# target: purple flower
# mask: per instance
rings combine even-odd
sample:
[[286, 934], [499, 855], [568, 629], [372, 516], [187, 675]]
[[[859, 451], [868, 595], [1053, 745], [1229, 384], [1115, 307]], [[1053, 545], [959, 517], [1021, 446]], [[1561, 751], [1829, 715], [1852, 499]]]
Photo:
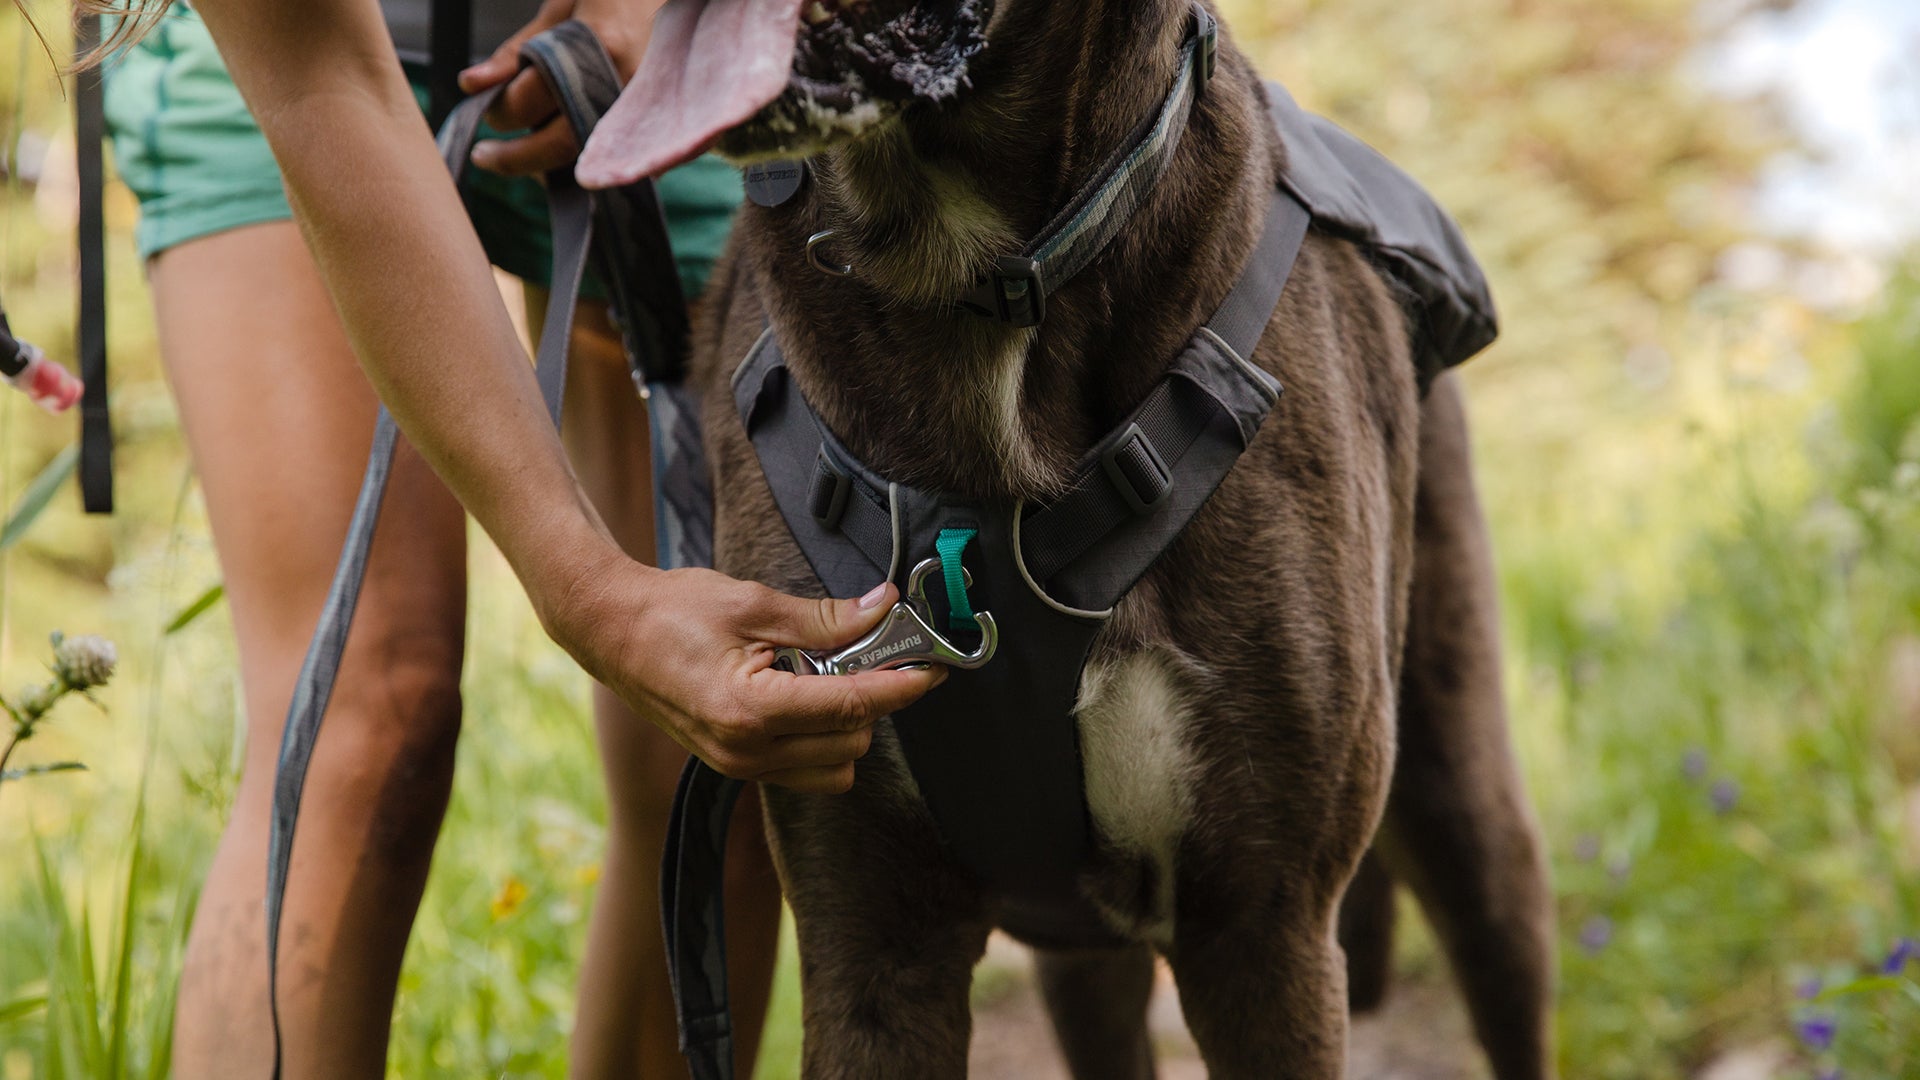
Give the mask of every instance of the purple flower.
[[1838, 1028], [1837, 1020], [1833, 1016], [1825, 1014], [1811, 1014], [1796, 1021], [1794, 1025], [1795, 1033], [1804, 1045], [1812, 1052], [1819, 1053], [1828, 1050], [1833, 1044]]
[[1687, 750], [1683, 758], [1681, 768], [1684, 777], [1691, 781], [1700, 781], [1705, 775], [1709, 766], [1708, 758], [1703, 748], [1695, 747]]
[[1722, 778], [1714, 783], [1710, 792], [1710, 802], [1715, 812], [1720, 815], [1730, 814], [1737, 806], [1740, 796], [1739, 784], [1730, 779]]
[[1811, 1000], [1819, 996], [1824, 988], [1823, 980], [1817, 976], [1810, 976], [1802, 981], [1797, 987], [1795, 992], [1797, 997], [1802, 1000]]
[[1881, 966], [1881, 973], [1888, 975], [1897, 975], [1903, 972], [1908, 963], [1920, 956], [1920, 943], [1911, 938], [1902, 937], [1897, 941]]
[[1614, 929], [1612, 921], [1604, 915], [1595, 915], [1587, 920], [1581, 929], [1578, 940], [1582, 948], [1590, 955], [1599, 953], [1612, 941]]
[[1844, 1074], [1840, 1068], [1836, 1067], [1826, 1067], [1816, 1074], [1816, 1080], [1841, 1080]]

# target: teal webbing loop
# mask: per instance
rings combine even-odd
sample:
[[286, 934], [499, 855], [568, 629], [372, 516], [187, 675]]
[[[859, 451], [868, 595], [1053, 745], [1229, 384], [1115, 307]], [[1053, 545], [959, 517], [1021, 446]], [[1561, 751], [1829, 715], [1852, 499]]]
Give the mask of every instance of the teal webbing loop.
[[943, 529], [936, 540], [936, 550], [940, 558], [948, 594], [950, 627], [956, 630], [973, 630], [978, 629], [967, 593], [965, 574], [962, 563], [962, 555], [966, 547], [978, 534], [978, 530], [970, 528]]

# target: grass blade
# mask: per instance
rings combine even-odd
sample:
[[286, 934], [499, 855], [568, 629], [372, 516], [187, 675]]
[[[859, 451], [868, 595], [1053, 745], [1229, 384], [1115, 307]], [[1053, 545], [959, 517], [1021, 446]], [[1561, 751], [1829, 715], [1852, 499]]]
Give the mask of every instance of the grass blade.
[[76, 771], [87, 771], [87, 766], [79, 762], [61, 762], [26, 766], [18, 769], [10, 769], [0, 774], [0, 781], [15, 781], [35, 776]]
[[137, 908], [141, 893], [139, 869], [143, 855], [144, 809], [143, 805], [136, 808], [132, 829], [132, 841], [121, 905], [116, 946], [109, 971], [113, 997], [109, 1020], [111, 1031], [108, 1053], [108, 1076], [119, 1077], [125, 1075], [128, 1036], [131, 1023], [129, 1012]]
[[0, 1026], [23, 1020], [46, 1008], [48, 1001], [47, 995], [43, 994], [29, 995], [0, 1005]]
[[224, 584], [220, 583], [213, 586], [184, 608], [168, 623], [163, 632], [164, 637], [174, 635], [190, 625], [224, 598]]
[[79, 451], [76, 443], [61, 451], [27, 486], [0, 531], [0, 550], [11, 548], [23, 538], [50, 503], [55, 494], [76, 469]]

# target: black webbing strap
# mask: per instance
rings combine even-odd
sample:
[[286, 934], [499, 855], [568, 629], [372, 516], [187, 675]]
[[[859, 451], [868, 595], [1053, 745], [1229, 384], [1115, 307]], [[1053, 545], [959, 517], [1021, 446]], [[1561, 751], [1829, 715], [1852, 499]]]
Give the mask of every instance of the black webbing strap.
[[[280, 1076], [281, 1037], [277, 1004], [278, 945], [291, 858], [304, 783], [338, 673], [365, 574], [397, 442], [398, 428], [384, 406], [380, 411], [369, 462], [335, 576], [290, 701], [275, 778], [265, 899], [269, 972], [269, 997], [275, 1052], [274, 1076]], [[574, 182], [570, 166], [546, 176], [554, 235], [552, 293], [537, 352], [537, 377], [549, 417], [558, 427], [562, 410], [571, 322], [592, 240], [597, 209], [616, 198], [592, 199]], [[619, 84], [603, 49], [584, 27], [570, 21], [528, 42], [522, 57], [545, 77], [560, 100], [572, 103], [591, 100], [592, 106], [569, 106], [569, 116], [595, 115], [611, 105]], [[463, 174], [483, 114], [497, 96], [498, 89], [456, 105], [442, 128], [438, 145], [449, 170], [456, 180]], [[651, 255], [671, 266], [671, 252], [663, 247]]]
[[[75, 97], [77, 168], [79, 192], [78, 238], [79, 252], [79, 297], [76, 345], [83, 388], [80, 404], [80, 451], [78, 471], [85, 511], [94, 515], [113, 512], [113, 439], [108, 408], [106, 318], [107, 291], [103, 213], [104, 165], [104, 119], [102, 65], [83, 66], [77, 75]], [[100, 16], [86, 14], [75, 19], [76, 54], [85, 58], [100, 42]]]
[[[1238, 436], [1243, 451], [1278, 397], [1279, 384], [1249, 362], [1278, 304], [1312, 218], [1289, 194], [1274, 192], [1261, 238], [1233, 289], [1199, 336], [1142, 404], [1084, 460], [1069, 492], [1026, 518], [1022, 527], [1022, 554], [1033, 580], [1043, 585], [1123, 525], [1152, 512], [1175, 493], [1190, 450], [1213, 430], [1226, 430]], [[1205, 490], [1210, 493], [1221, 477], [1213, 477]]]
[[1099, 257], [1128, 222], [1172, 164], [1195, 103], [1212, 77], [1217, 57], [1217, 23], [1211, 14], [1195, 3], [1175, 82], [1158, 113], [1148, 117], [1095, 173], [1097, 179], [1082, 189], [1017, 256], [999, 257], [993, 270], [956, 301], [961, 310], [1021, 327], [1037, 326], [1044, 320], [1046, 295], [1059, 289]]
[[430, 8], [428, 88], [429, 95], [428, 122], [438, 131], [462, 99], [457, 76], [471, 63], [473, 46], [471, 0], [432, 0]]
[[723, 776], [693, 757], [682, 774], [674, 802], [662, 862], [661, 901], [668, 967], [678, 1020], [680, 1048], [687, 1061], [692, 1080], [734, 1080], [734, 1054], [725, 942], [724, 869], [727, 836], [735, 806], [745, 784]]

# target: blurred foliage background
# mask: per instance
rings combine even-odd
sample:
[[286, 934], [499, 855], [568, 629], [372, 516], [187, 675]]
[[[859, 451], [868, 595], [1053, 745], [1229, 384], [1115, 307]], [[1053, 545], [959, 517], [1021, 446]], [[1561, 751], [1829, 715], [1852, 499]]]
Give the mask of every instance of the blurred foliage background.
[[[1561, 1059], [1569, 1078], [1920, 1076], [1920, 965], [1904, 964], [1901, 939], [1920, 936], [1920, 297], [1896, 238], [1872, 252], [1836, 249], [1767, 221], [1758, 206], [1770, 165], [1806, 140], [1778, 99], [1714, 88], [1714, 51], [1758, 20], [1786, 18], [1796, 4], [1673, 0], [1225, 0], [1234, 38], [1308, 107], [1333, 115], [1426, 181], [1458, 215], [1491, 274], [1507, 320], [1504, 340], [1465, 370], [1504, 584], [1514, 727], [1553, 855], [1562, 931]], [[0, 1078], [163, 1074], [172, 975], [195, 888], [235, 785], [240, 696], [222, 607], [185, 620], [219, 578], [154, 344], [124, 191], [111, 191], [114, 407], [123, 443], [119, 515], [87, 521], [67, 491], [0, 560], [0, 677], [32, 680], [49, 630], [107, 633], [122, 645], [123, 671], [103, 715], [76, 708], [31, 749], [33, 760], [83, 759], [92, 771], [0, 786]], [[403, 981], [391, 1061], [396, 1075], [563, 1075], [574, 965], [600, 857], [602, 800], [582, 679], [540, 635], [498, 557], [477, 537], [469, 714], [456, 795]], [[12, 8], [0, 4], [0, 288], [19, 332], [70, 358], [73, 297], [71, 133], [54, 67]], [[0, 502], [9, 506], [73, 438], [72, 427], [0, 393]], [[790, 971], [764, 1075], [784, 1075], [795, 1037]], [[1418, 985], [1446, 977], [1428, 940], [1404, 943], [1403, 973]], [[58, 4], [33, 8], [63, 50]]]

